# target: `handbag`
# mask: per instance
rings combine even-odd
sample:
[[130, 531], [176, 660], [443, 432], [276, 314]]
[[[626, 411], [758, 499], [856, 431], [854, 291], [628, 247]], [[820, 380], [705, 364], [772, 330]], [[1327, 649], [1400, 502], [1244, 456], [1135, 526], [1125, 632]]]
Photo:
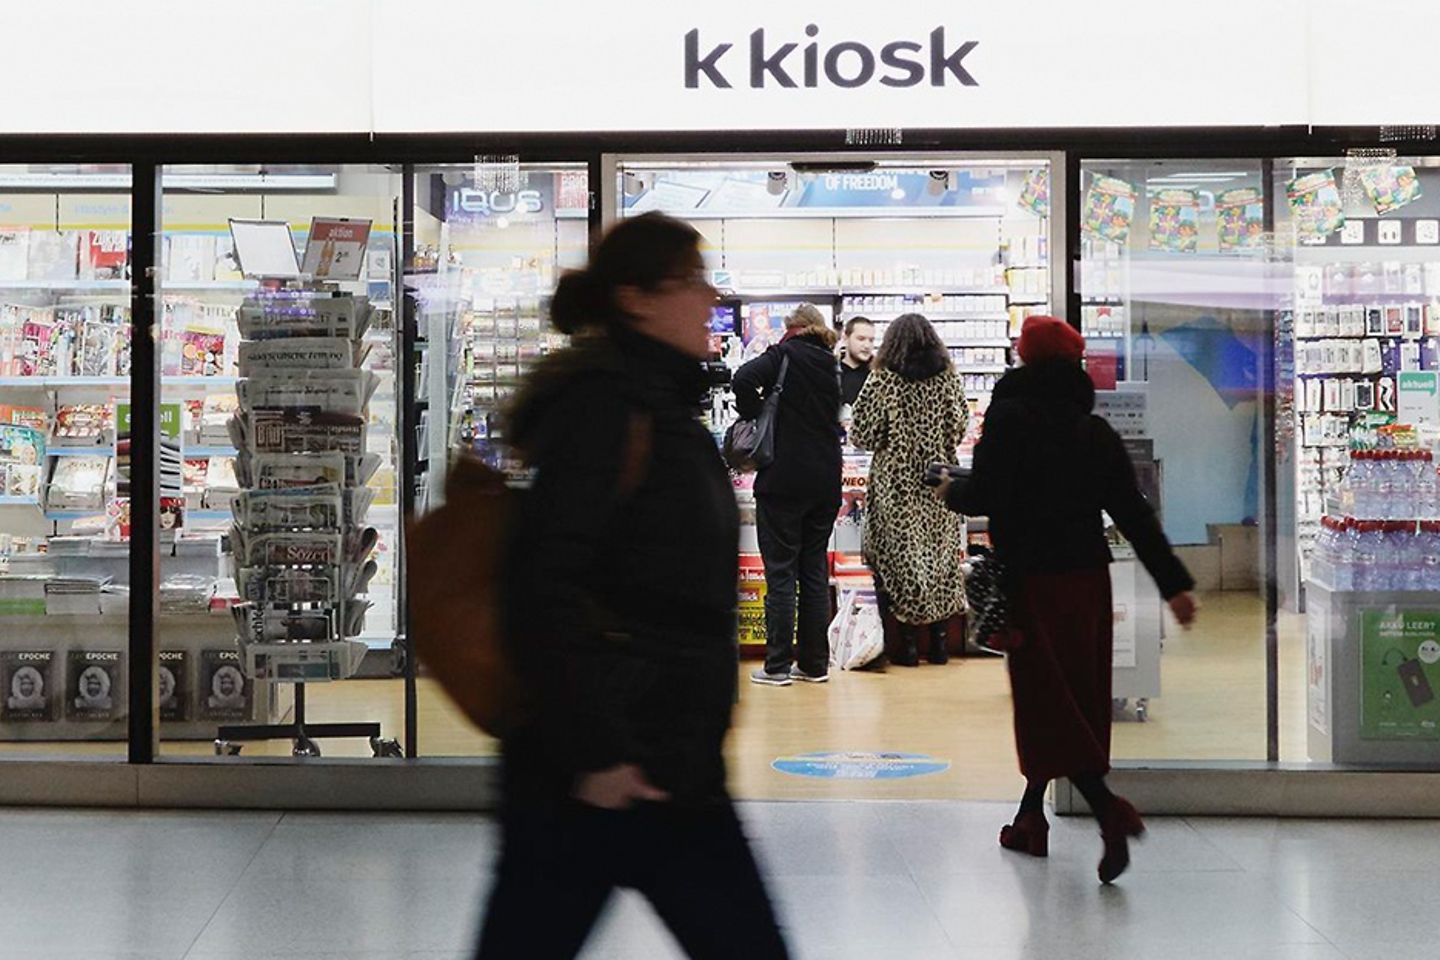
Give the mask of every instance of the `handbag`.
[[767, 392], [759, 415], [751, 420], [737, 420], [726, 432], [723, 450], [724, 459], [731, 469], [740, 472], [750, 472], [768, 467], [774, 460], [774, 435], [780, 400], [788, 370], [788, 355], [782, 354], [781, 366], [775, 385]]
[[1019, 634], [1013, 630], [1010, 621], [1006, 571], [1002, 563], [992, 555], [982, 555], [971, 560], [965, 578], [966, 593], [970, 608], [970, 615], [967, 619], [967, 639], [976, 646], [995, 651], [1011, 650], [1019, 646]]

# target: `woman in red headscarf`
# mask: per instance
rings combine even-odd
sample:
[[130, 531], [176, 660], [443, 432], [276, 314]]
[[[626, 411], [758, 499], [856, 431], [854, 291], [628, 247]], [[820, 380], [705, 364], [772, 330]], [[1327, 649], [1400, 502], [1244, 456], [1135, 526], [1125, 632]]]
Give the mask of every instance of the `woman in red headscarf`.
[[1104, 779], [1110, 768], [1112, 633], [1112, 604], [1108, 565], [1111, 561], [1101, 514], [1108, 513], [1134, 548], [1182, 626], [1194, 621], [1193, 580], [1171, 548], [1152, 509], [1138, 489], [1132, 464], [1120, 438], [1105, 420], [1093, 414], [1095, 388], [1081, 365], [1086, 342], [1074, 328], [1052, 317], [1029, 317], [1017, 348], [1024, 365], [1003, 376], [992, 397], [968, 482], [943, 485], [942, 493], [952, 510], [988, 518], [995, 555], [1006, 571], [1011, 641], [1008, 657], [1018, 755], [1028, 786], [1015, 821], [1000, 831], [1001, 846], [1042, 857], [1048, 853], [1048, 825], [1043, 810], [1043, 795], [1050, 780], [1067, 777], [1086, 798], [1100, 825], [1105, 847], [1098, 874], [1106, 884], [1119, 876], [1129, 863], [1128, 839], [1143, 833], [1143, 823], [1132, 804], [1110, 792]]

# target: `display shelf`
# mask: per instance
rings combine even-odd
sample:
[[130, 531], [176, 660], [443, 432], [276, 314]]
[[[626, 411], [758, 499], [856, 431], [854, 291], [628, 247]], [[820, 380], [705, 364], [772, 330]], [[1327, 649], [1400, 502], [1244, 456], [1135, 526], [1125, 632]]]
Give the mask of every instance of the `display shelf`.
[[130, 292], [131, 282], [127, 280], [91, 280], [75, 279], [73, 280], [12, 280], [0, 281], [0, 291], [29, 290], [74, 291], [101, 291]]
[[1049, 303], [1049, 297], [1035, 298], [1019, 298], [1011, 297], [1009, 302], [1013, 305], [1019, 306], [1036, 305], [1043, 305]]
[[1010, 367], [1003, 365], [988, 365], [966, 366], [956, 365], [955, 372], [959, 374], [1002, 374], [1008, 371]]
[[87, 389], [125, 386], [129, 385], [129, 378], [125, 377], [38, 376], [19, 376], [15, 377], [0, 377], [0, 388], [67, 389]]
[[115, 448], [113, 444], [107, 445], [77, 446], [49, 446], [46, 451], [47, 456], [58, 457], [103, 456], [115, 456]]
[[56, 521], [72, 521], [87, 518], [105, 516], [105, 507], [91, 509], [75, 510], [45, 510], [44, 515], [47, 520]]
[[215, 290], [228, 291], [248, 291], [253, 289], [258, 285], [258, 281], [254, 280], [244, 279], [240, 280], [178, 281], [170, 280], [162, 281], [160, 285], [162, 295], [174, 290], [182, 290], [211, 291]]
[[201, 459], [215, 457], [234, 457], [239, 455], [236, 448], [229, 446], [212, 446], [198, 445], [191, 447], [183, 448], [182, 452], [185, 459]]
[[186, 510], [185, 519], [200, 522], [228, 522], [234, 520], [234, 514], [227, 510]]
[[1011, 339], [999, 339], [969, 338], [957, 340], [945, 340], [942, 335], [942, 340], [947, 347], [983, 347], [1001, 349], [1013, 348], [1014, 344]]
[[170, 387], [193, 389], [225, 389], [233, 391], [236, 386], [238, 378], [234, 376], [187, 376], [174, 375], [162, 377], [163, 386]]
[[817, 287], [782, 287], [763, 289], [722, 288], [734, 296], [744, 299], [790, 299], [807, 296], [847, 297], [873, 296], [1010, 296], [1009, 286], [972, 287], [921, 286], [917, 287], [890, 286], [874, 287], [851, 287], [837, 285]]
[[24, 507], [39, 508], [39, 503], [38, 499], [30, 497], [7, 495], [0, 495], [0, 507]]

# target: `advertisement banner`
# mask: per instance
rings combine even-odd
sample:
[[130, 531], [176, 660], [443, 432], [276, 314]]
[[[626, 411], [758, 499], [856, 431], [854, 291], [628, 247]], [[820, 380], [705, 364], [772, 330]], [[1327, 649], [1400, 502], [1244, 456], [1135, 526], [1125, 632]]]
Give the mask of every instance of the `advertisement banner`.
[[1367, 610], [1360, 613], [1361, 651], [1361, 704], [1360, 737], [1369, 740], [1413, 740], [1440, 741], [1440, 701], [1435, 694], [1440, 681], [1440, 610]]

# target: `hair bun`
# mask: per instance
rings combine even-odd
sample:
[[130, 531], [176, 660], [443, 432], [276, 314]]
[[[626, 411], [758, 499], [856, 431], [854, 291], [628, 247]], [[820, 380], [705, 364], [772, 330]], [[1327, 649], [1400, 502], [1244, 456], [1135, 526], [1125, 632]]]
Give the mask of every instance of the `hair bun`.
[[591, 326], [605, 322], [610, 311], [605, 286], [598, 281], [590, 269], [566, 271], [560, 278], [553, 297], [550, 311], [552, 324], [560, 333], [572, 335], [587, 326]]

